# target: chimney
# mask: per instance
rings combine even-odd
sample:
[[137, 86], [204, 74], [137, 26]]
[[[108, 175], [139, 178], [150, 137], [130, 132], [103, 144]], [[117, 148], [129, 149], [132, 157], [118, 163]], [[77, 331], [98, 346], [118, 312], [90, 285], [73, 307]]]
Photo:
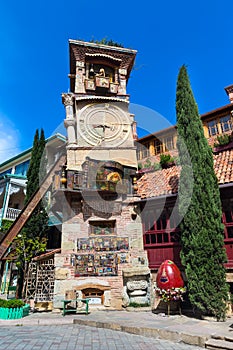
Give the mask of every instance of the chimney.
[[228, 96], [231, 103], [233, 103], [233, 84], [231, 85], [230, 85], [226, 87], [225, 86], [225, 90]]

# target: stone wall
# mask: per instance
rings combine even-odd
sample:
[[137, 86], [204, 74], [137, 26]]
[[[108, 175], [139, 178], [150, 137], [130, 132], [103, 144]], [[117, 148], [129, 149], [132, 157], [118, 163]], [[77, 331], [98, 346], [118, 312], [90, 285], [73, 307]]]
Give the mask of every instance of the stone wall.
[[[149, 274], [147, 254], [143, 249], [142, 232], [142, 224], [139, 216], [132, 218], [133, 207], [133, 203], [128, 200], [122, 201], [121, 212], [116, 215], [108, 216], [108, 220], [116, 220], [116, 228], [113, 236], [118, 237], [127, 237], [129, 241], [129, 246], [127, 252], [128, 261], [122, 263], [118, 263], [117, 275], [113, 276], [80, 276], [76, 277], [75, 272], [75, 268], [73, 260], [78, 253], [77, 246], [78, 239], [89, 237], [89, 223], [93, 220], [106, 220], [101, 217], [96, 215], [97, 213], [93, 211], [89, 219], [85, 220], [80, 202], [70, 203], [70, 213], [72, 214], [64, 223], [62, 229], [62, 245], [61, 254], [56, 254], [55, 259], [55, 279], [54, 302], [54, 308], [62, 308], [61, 300], [65, 299], [65, 295], [68, 290], [75, 290], [81, 295], [86, 287], [103, 290], [104, 292], [104, 298], [103, 305], [107, 308], [121, 309], [123, 303], [122, 299], [124, 286], [127, 284], [127, 280], [145, 280], [148, 288], [149, 278]], [[149, 300], [148, 293], [146, 291], [146, 299]], [[146, 270], [146, 277], [139, 277], [145, 274]], [[87, 254], [91, 252], [87, 250]]]

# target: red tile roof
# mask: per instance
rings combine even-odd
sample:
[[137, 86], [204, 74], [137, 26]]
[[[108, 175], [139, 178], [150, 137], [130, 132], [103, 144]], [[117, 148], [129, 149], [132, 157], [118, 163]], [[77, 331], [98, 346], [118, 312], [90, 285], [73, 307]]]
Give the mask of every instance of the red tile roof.
[[[138, 189], [137, 193], [139, 194], [142, 199], [147, 198], [158, 197], [160, 196], [174, 194], [178, 192], [178, 185], [181, 166], [173, 166], [167, 169], [163, 169], [156, 171], [144, 173], [142, 177], [137, 181]], [[219, 184], [233, 183], [233, 149], [223, 151], [213, 155], [214, 159], [214, 167], [216, 175], [218, 179]]]
[[219, 184], [233, 183], [233, 149], [231, 149], [218, 153], [214, 155], [214, 164], [215, 172], [217, 176]]
[[59, 248], [52, 250], [40, 255], [33, 258], [33, 261], [38, 261], [44, 259], [46, 259], [52, 256], [57, 253], [60, 253], [61, 251], [61, 249]]

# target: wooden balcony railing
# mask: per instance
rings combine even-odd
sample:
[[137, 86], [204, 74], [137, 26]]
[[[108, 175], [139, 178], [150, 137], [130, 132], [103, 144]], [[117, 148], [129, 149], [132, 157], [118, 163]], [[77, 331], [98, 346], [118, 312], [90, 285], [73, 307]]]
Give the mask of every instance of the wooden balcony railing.
[[[6, 219], [14, 221], [19, 215], [21, 211], [21, 210], [13, 208], [7, 208], [6, 214], [4, 215], [3, 219]], [[2, 214], [2, 207], [0, 210], [0, 217]]]

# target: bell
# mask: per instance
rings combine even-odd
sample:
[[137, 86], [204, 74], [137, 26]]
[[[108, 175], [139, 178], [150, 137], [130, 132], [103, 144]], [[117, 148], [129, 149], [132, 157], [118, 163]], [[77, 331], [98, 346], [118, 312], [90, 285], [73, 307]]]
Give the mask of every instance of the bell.
[[94, 76], [94, 71], [93, 64], [90, 69], [89, 76], [91, 78], [95, 77]]

